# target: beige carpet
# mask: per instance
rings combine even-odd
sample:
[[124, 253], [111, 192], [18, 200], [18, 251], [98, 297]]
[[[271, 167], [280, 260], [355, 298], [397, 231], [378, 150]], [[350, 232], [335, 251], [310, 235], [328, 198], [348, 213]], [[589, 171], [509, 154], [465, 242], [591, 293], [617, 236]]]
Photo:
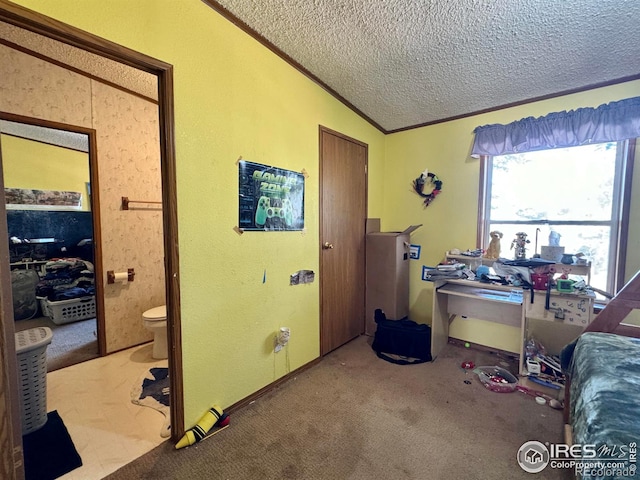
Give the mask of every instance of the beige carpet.
[[505, 394], [487, 391], [475, 376], [459, 367], [463, 360], [472, 360], [478, 365], [498, 365], [508, 359], [450, 344], [436, 362], [418, 365], [398, 366], [378, 359], [369, 346], [370, 338], [360, 337], [324, 358], [320, 364], [302, 373], [250, 405], [232, 414], [230, 427], [191, 447], [177, 451], [167, 442], [109, 476], [111, 480], [134, 479], [403, 479], [551, 479], [570, 478], [567, 473], [548, 469], [536, 475], [525, 473], [516, 462], [517, 449], [525, 442], [530, 440], [562, 442], [562, 412], [536, 404], [534, 399], [518, 392]]
[[39, 317], [31, 319], [15, 321], [15, 332], [42, 326], [51, 328], [53, 335], [52, 341], [47, 348], [47, 371], [49, 372], [92, 359], [98, 357], [98, 346], [96, 330], [96, 319], [89, 319], [57, 326], [49, 317]]

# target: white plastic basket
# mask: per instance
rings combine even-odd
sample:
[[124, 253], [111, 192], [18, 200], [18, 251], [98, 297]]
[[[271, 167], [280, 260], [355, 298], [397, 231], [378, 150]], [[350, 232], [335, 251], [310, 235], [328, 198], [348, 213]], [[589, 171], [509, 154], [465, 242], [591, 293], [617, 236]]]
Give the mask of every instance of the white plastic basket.
[[46, 350], [52, 339], [52, 330], [47, 327], [38, 327], [15, 333], [16, 350], [18, 361], [18, 371], [20, 387], [20, 406], [22, 429], [22, 435], [27, 434], [40, 428], [47, 422], [47, 404], [46, 377], [47, 371]]
[[88, 296], [75, 299], [56, 301], [51, 301], [46, 298], [40, 298], [43, 315], [50, 317], [53, 322], [58, 325], [64, 324], [96, 317], [96, 309], [95, 296]]

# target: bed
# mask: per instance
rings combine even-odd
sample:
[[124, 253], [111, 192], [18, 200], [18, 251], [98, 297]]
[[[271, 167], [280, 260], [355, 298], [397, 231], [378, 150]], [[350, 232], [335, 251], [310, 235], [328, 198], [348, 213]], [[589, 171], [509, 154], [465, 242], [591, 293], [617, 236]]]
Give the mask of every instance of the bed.
[[640, 327], [621, 323], [631, 310], [640, 307], [640, 271], [608, 304], [579, 338], [563, 350], [561, 358], [568, 380], [565, 401], [566, 442], [575, 445], [581, 445], [584, 453], [584, 445], [595, 445], [596, 458], [624, 468], [619, 471], [615, 469], [578, 472], [578, 479], [640, 478], [640, 472], [636, 471], [635, 451], [640, 440], [640, 337]]

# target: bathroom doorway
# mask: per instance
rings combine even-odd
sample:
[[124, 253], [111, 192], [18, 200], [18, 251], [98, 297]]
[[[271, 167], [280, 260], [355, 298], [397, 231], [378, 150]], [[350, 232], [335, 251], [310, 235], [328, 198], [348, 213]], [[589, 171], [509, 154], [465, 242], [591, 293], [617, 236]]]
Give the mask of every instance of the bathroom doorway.
[[98, 180], [96, 171], [95, 130], [0, 112], [0, 144], [5, 191], [15, 332], [40, 327], [49, 327], [54, 333], [47, 352], [47, 372], [53, 371], [92, 359], [104, 354], [105, 349], [102, 283], [94, 280], [102, 278]]
[[[171, 435], [174, 442], [184, 434], [181, 339], [180, 334], [180, 296], [179, 291], [177, 213], [173, 118], [173, 86], [171, 65], [123, 47], [13, 4], [0, 3], [0, 19], [15, 27], [32, 32], [153, 75], [157, 82], [157, 101], [159, 124], [159, 139], [162, 210], [161, 214], [163, 231], [164, 261], [168, 340], [170, 345], [168, 364], [170, 373], [171, 419]], [[18, 383], [13, 381], [0, 386], [9, 405], [2, 409], [3, 423], [13, 426], [0, 434], [1, 440], [9, 440], [10, 451], [18, 451], [13, 460], [17, 465], [20, 460], [21, 433], [16, 390], [11, 386]], [[11, 380], [17, 378], [14, 345], [7, 344], [3, 353], [5, 357], [0, 373]], [[3, 286], [0, 290], [1, 309], [5, 313], [11, 311], [11, 292]], [[5, 338], [13, 338], [14, 330], [13, 321], [4, 321], [7, 316], [3, 315], [1, 320]], [[3, 285], [10, 285], [9, 263], [0, 262], [0, 274]], [[0, 214], [0, 234], [8, 234], [6, 220]], [[6, 246], [0, 253], [6, 256]]]

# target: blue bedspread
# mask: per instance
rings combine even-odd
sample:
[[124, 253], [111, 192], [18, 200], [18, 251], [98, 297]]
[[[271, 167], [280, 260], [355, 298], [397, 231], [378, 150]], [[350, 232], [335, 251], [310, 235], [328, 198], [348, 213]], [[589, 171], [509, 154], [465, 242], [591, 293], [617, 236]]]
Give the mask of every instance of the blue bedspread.
[[604, 475], [583, 475], [584, 479], [607, 479], [640, 478], [634, 463], [630, 459], [629, 453], [640, 443], [640, 340], [607, 333], [590, 333], [582, 334], [577, 343], [568, 369], [571, 379], [570, 393], [571, 397], [571, 420], [574, 444], [595, 444], [600, 458], [605, 451], [607, 458], [619, 459], [633, 466], [632, 471], [622, 475], [610, 472]]

